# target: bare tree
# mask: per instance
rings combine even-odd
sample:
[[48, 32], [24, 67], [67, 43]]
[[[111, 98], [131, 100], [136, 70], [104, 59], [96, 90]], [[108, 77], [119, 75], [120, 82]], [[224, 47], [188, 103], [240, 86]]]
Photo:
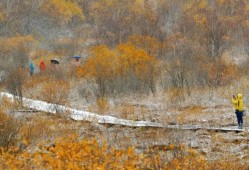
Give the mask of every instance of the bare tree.
[[23, 86], [25, 81], [27, 77], [27, 72], [28, 58], [27, 51], [25, 47], [21, 45], [20, 47], [16, 49], [17, 50], [12, 53], [12, 61], [7, 69], [6, 87], [9, 92], [15, 96], [17, 100], [15, 101], [20, 101], [21, 106], [22, 104], [23, 90]]

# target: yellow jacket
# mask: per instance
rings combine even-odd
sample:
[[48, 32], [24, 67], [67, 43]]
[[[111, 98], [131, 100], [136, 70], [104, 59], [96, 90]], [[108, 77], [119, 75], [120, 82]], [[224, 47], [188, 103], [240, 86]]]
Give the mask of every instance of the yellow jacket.
[[243, 105], [242, 94], [238, 94], [238, 109], [239, 111], [243, 111], [244, 109]]
[[238, 94], [238, 98], [236, 99], [232, 98], [232, 102], [234, 105], [235, 110], [243, 111], [244, 110], [243, 105], [242, 94]]
[[232, 98], [232, 102], [234, 105], [235, 110], [238, 110], [238, 99], [236, 98], [237, 99]]

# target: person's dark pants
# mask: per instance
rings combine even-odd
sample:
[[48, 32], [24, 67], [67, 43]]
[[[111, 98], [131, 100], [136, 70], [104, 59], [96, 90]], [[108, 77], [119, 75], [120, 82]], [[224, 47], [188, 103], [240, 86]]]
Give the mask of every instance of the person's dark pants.
[[237, 117], [238, 125], [241, 126], [243, 125], [243, 111], [239, 111], [237, 109], [236, 112], [235, 112]]

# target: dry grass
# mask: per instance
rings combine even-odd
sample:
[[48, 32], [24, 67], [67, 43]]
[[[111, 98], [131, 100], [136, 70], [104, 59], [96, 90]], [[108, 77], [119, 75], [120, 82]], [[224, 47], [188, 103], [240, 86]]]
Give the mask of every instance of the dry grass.
[[135, 113], [136, 112], [135, 107], [134, 105], [124, 104], [126, 105], [122, 105], [116, 108], [116, 110], [121, 116], [121, 117], [125, 119], [136, 120]]
[[189, 107], [179, 108], [180, 113], [178, 114], [176, 118], [178, 123], [181, 124], [189, 124], [189, 122], [193, 123], [197, 123], [198, 118], [202, 118], [205, 117], [203, 112], [202, 111], [206, 108], [204, 108], [201, 106], [187, 106]]
[[48, 139], [49, 138], [53, 136], [53, 131], [51, 130], [51, 126], [52, 126], [54, 122], [49, 118], [46, 117], [41, 114], [37, 113], [37, 114], [29, 118], [30, 122], [29, 120], [26, 124], [25, 123], [21, 130], [21, 135], [23, 139], [23, 143], [27, 145], [29, 145], [32, 143], [36, 143], [44, 138]]
[[98, 111], [98, 113], [104, 114], [105, 113], [109, 110], [109, 106], [108, 99], [106, 98], [99, 98], [96, 100], [96, 104]]
[[25, 90], [26, 89], [30, 89], [34, 88], [40, 84], [41, 84], [47, 80], [48, 79], [47, 75], [39, 74], [35, 74], [27, 80], [24, 85]]
[[108, 114], [108, 113], [110, 110], [110, 105], [107, 98], [97, 98], [97, 100], [89, 106], [88, 107], [88, 111], [91, 112], [99, 114]]
[[[186, 142], [183, 138], [184, 135], [177, 132], [172, 132], [149, 128], [127, 128], [120, 126], [107, 126], [103, 125], [103, 129], [99, 128], [93, 124], [82, 122], [80, 123], [69, 120], [64, 117], [56, 117], [52, 115], [47, 116], [42, 114], [39, 116], [34, 116], [29, 118], [29, 124], [24, 125], [22, 131], [21, 131], [23, 142], [29, 145], [34, 145], [39, 141], [48, 141], [52, 142], [52, 140], [61, 135], [67, 136], [76, 133], [82, 137], [93, 138], [98, 138], [100, 142], [106, 140], [111, 145], [120, 147], [130, 145], [137, 146], [140, 142], [144, 146], [153, 148], [155, 152], [165, 149], [165, 144], [160, 145], [153, 144], [154, 141], [180, 143]], [[149, 116], [153, 115], [153, 111], [142, 101], [140, 102], [144, 104], [128, 104], [124, 102], [113, 105], [110, 104], [107, 99], [98, 100], [89, 107], [89, 111], [105, 114], [112, 113], [116, 113], [118, 117], [134, 120], [143, 120]], [[190, 103], [186, 106], [182, 107], [178, 107], [178, 109], [172, 109], [176, 115], [175, 115], [177, 123], [183, 124], [196, 123], [202, 123], [197, 119], [205, 117], [206, 112], [202, 112], [207, 108], [211, 108], [201, 104], [197, 105]], [[206, 89], [205, 94], [210, 93], [210, 95], [214, 94], [229, 101], [230, 101], [230, 96], [239, 89], [245, 94], [247, 94], [249, 85], [248, 80], [243, 80], [242, 83], [235, 88], [223, 87], [215, 89]], [[25, 89], [34, 88], [46, 80], [41, 77], [33, 77], [33, 81], [31, 78], [27, 83]], [[218, 142], [222, 145], [226, 145], [225, 147], [231, 143], [221, 136], [216, 137], [212, 136], [212, 143]], [[220, 146], [212, 146], [211, 150], [214, 152], [218, 152], [224, 156], [229, 151], [220, 148]], [[231, 107], [222, 101], [214, 106], [211, 107], [216, 111], [225, 107]], [[173, 91], [166, 95], [171, 96], [172, 98], [172, 102], [180, 101], [177, 91]], [[193, 89], [193, 93], [200, 95], [204, 95], [203, 89]], [[3, 99], [4, 103], [5, 103], [3, 107], [10, 108], [12, 105], [10, 101]], [[231, 144], [235, 145], [239, 145], [243, 142], [234, 140]], [[160, 114], [163, 115], [166, 111], [161, 109]], [[249, 159], [246, 155], [243, 159], [247, 160]], [[233, 160], [238, 157], [234, 154]], [[168, 107], [168, 101], [164, 101]], [[170, 119], [169, 117], [165, 116], [165, 119]], [[210, 153], [206, 153], [202, 155], [207, 155]], [[190, 96], [190, 100], [194, 96]], [[205, 99], [209, 101], [209, 98]], [[246, 150], [248, 154], [248, 148]]]
[[1, 109], [0, 110], [0, 147], [2, 147], [6, 149], [8, 149], [12, 146], [17, 144], [19, 140], [20, 139], [19, 134], [22, 124], [19, 120], [15, 119], [12, 117], [8, 115]]

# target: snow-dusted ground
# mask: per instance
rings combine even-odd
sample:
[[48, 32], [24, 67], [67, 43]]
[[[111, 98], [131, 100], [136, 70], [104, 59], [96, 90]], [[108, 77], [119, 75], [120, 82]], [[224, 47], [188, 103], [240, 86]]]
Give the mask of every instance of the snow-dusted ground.
[[[113, 124], [129, 126], [144, 127], [142, 126], [157, 127], [162, 127], [162, 124], [153, 122], [141, 121], [133, 121], [129, 120], [121, 119], [111, 116], [104, 116], [89, 112], [73, 109], [65, 106], [48, 103], [47, 102], [23, 98], [23, 106], [28, 108], [33, 109], [40, 111], [56, 114], [57, 113], [69, 113], [71, 114], [71, 118], [75, 120], [82, 120], [99, 123]], [[14, 99], [13, 95], [9, 94], [10, 93], [1, 92], [0, 94], [1, 98], [6, 97], [13, 101]]]
[[[249, 131], [248, 128], [242, 129], [238, 129], [235, 127], [216, 127], [204, 125], [165, 125], [161, 123], [152, 122], [146, 121], [135, 121], [117, 118], [112, 116], [109, 116], [105, 115], [105, 116], [94, 113], [78, 110], [70, 108], [65, 106], [48, 103], [47, 102], [23, 98], [23, 106], [32, 109], [49, 113], [57, 114], [65, 113], [69, 113], [71, 118], [75, 120], [83, 120], [96, 123], [100, 123], [111, 124], [128, 126], [133, 127], [154, 127], [176, 129], [185, 129], [183, 130], [198, 129], [216, 130], [227, 131]], [[3, 92], [0, 93], [1, 98], [6, 97], [12, 101], [14, 100], [14, 96], [11, 94]]]

